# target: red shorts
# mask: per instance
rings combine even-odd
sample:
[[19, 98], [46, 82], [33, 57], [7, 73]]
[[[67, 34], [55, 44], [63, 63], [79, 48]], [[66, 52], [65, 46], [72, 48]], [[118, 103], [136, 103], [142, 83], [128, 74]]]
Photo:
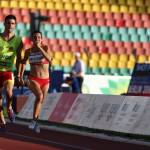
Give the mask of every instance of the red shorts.
[[29, 79], [32, 80], [36, 81], [39, 85], [40, 87], [41, 88], [48, 84], [49, 84], [50, 80], [50, 78], [44, 79], [39, 78], [34, 76], [30, 74], [29, 75], [27, 79], [27, 83], [29, 86], [30, 82]]
[[14, 85], [14, 79], [13, 72], [11, 71], [6, 71], [4, 72], [0, 71], [0, 92], [2, 90], [5, 83], [8, 82], [12, 82]]

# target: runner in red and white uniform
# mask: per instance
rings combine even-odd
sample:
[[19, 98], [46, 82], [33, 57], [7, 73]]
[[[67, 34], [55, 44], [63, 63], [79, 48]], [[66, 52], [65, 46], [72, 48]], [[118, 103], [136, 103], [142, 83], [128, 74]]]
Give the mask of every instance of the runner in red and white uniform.
[[49, 63], [51, 60], [51, 55], [49, 47], [45, 45], [42, 45], [42, 33], [39, 31], [35, 31], [32, 33], [32, 37], [33, 47], [31, 48], [26, 50], [23, 62], [21, 73], [20, 78], [21, 76], [21, 82], [24, 83], [23, 79], [23, 75], [27, 62], [28, 58], [31, 68], [30, 73], [27, 80], [27, 84], [30, 90], [32, 91], [36, 98], [34, 105], [33, 114], [33, 120], [32, 120], [30, 125], [29, 126], [30, 129], [35, 129], [35, 131], [39, 133], [40, 131], [39, 125], [38, 125], [37, 121], [41, 108], [41, 106], [47, 94], [49, 87], [50, 78], [49, 77], [49, 72], [48, 67], [49, 69]]

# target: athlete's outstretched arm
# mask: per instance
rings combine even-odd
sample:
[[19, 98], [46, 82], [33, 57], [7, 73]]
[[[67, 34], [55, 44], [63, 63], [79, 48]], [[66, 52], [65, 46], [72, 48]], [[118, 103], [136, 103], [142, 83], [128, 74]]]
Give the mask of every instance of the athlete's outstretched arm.
[[23, 61], [21, 66], [20, 79], [22, 83], [23, 84], [24, 84], [23, 77], [24, 71], [26, 67], [27, 61], [28, 59], [29, 49], [25, 51], [25, 53]]

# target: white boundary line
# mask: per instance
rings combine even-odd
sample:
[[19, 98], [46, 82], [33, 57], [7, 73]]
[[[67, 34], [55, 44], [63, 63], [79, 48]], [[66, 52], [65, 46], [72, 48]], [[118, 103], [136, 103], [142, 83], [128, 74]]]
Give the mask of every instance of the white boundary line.
[[[130, 139], [114, 136], [116, 137], [106, 135], [101, 133], [91, 133], [80, 131], [75, 130], [71, 129], [62, 128], [54, 126], [51, 126], [39, 124], [40, 126], [40, 128], [50, 130], [61, 132], [73, 134], [85, 136], [92, 137], [96, 138], [109, 140], [116, 141], [120, 142], [129, 143], [140, 145], [141, 145], [149, 146], [150, 148], [150, 142], [141, 141], [134, 139]], [[16, 120], [16, 121], [12, 123], [17, 124], [24, 125], [28, 126], [30, 124], [27, 122]], [[6, 120], [5, 118], [6, 122], [10, 122], [7, 118]]]
[[42, 141], [55, 144], [60, 145], [61, 145], [74, 148], [86, 150], [92, 150], [90, 149], [89, 149], [81, 147], [70, 145], [56, 142], [47, 140], [40, 139], [27, 136], [25, 136], [17, 134], [6, 132], [8, 134], [22, 137], [31, 139], [35, 140]]

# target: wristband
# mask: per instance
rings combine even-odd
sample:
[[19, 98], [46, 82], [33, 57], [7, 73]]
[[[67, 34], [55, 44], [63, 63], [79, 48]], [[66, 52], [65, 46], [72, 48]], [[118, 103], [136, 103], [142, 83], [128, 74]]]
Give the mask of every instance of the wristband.
[[16, 76], [16, 78], [21, 78], [17, 76]]

